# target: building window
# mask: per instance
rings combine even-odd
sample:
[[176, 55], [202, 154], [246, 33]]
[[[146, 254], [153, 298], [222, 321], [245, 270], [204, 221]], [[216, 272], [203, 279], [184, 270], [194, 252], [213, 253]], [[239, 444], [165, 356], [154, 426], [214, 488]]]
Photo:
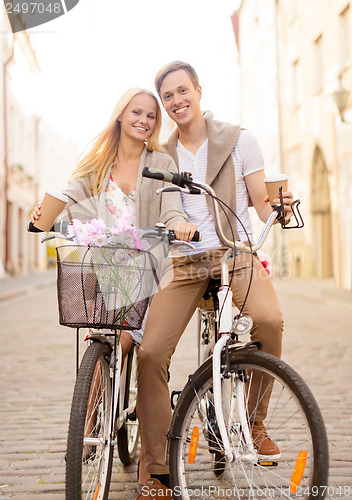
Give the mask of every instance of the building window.
[[351, 43], [350, 39], [351, 33], [351, 29], [349, 24], [352, 20], [350, 22], [350, 7], [349, 5], [339, 14], [339, 59], [340, 71], [343, 72], [350, 65], [351, 61], [351, 49], [350, 47]]
[[323, 76], [324, 72], [323, 67], [323, 37], [321, 34], [314, 42], [314, 65], [313, 63], [314, 77], [313, 81], [314, 83], [314, 87], [313, 91], [315, 95], [320, 92], [323, 88]]

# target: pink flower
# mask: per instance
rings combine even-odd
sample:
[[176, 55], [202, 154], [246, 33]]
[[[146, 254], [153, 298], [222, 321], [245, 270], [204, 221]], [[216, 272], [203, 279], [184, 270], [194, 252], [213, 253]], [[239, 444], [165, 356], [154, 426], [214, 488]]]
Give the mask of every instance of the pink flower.
[[270, 259], [264, 252], [260, 251], [258, 253], [258, 257], [265, 270], [270, 277], [271, 274], [271, 264]]
[[102, 233], [107, 229], [105, 224], [103, 220], [101, 219], [93, 219], [89, 222], [91, 223], [86, 223], [86, 227], [88, 232], [91, 234], [98, 234]]

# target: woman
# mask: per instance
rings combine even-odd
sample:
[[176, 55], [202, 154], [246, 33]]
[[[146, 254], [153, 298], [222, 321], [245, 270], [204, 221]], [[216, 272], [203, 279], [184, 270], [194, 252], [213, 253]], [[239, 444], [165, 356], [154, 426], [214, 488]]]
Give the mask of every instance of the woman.
[[[159, 139], [161, 124], [161, 111], [156, 97], [149, 90], [134, 88], [127, 91], [118, 102], [106, 127], [92, 142], [91, 148], [78, 164], [64, 193], [69, 200], [62, 219], [77, 219], [84, 223], [97, 218], [103, 219], [108, 227], [113, 226], [127, 206], [132, 208], [131, 225], [143, 228], [151, 228], [158, 222], [163, 222], [168, 229], [174, 229], [177, 239], [190, 241], [197, 227], [187, 222], [187, 218], [183, 210], [179, 193], [169, 193], [158, 196], [155, 191], [162, 186], [159, 181], [142, 177], [141, 173], [145, 165], [174, 172], [178, 170], [170, 156], [160, 152]], [[125, 357], [131, 347], [131, 335], [127, 332], [122, 332], [121, 343]], [[144, 473], [144, 458], [142, 452], [139, 483], [144, 484], [149, 476]], [[31, 215], [32, 223], [39, 218], [41, 205], [39, 201]]]

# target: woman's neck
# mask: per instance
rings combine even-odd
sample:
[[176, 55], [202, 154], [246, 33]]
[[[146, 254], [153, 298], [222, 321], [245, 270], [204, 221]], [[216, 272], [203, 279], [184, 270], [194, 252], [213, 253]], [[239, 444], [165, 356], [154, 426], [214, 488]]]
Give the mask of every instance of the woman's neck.
[[120, 140], [118, 147], [117, 156], [117, 162], [119, 162], [127, 164], [139, 162], [140, 157], [144, 148], [144, 142], [139, 142], [137, 143], [133, 141], [124, 139], [125, 140]]

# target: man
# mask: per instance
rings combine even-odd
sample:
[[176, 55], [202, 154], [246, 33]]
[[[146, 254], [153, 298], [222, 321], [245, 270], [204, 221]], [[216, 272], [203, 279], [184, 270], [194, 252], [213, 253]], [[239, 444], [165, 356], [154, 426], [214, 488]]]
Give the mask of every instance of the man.
[[[196, 244], [196, 252], [178, 250], [169, 266], [165, 266], [162, 282], [152, 302], [146, 323], [138, 365], [138, 383], [139, 415], [142, 439], [146, 456], [146, 469], [151, 475], [153, 488], [160, 488], [160, 495], [164, 495], [168, 482], [168, 468], [165, 463], [166, 434], [170, 423], [171, 409], [167, 382], [170, 360], [178, 341], [204, 293], [211, 278], [220, 275], [220, 260], [225, 251], [217, 237], [207, 197], [183, 195], [183, 205], [190, 222], [196, 225], [202, 235], [202, 242]], [[250, 198], [261, 220], [265, 222], [272, 211], [265, 188], [262, 155], [257, 142], [251, 133], [236, 126], [214, 121], [211, 112], [202, 113], [200, 106], [202, 92], [195, 69], [187, 63], [176, 61], [165, 65], [158, 73], [155, 80], [156, 89], [166, 111], [177, 126], [165, 146], [165, 151], [173, 157], [180, 171], [190, 171], [195, 180], [204, 181], [212, 186], [219, 197], [237, 213], [251, 237], [251, 226], [248, 211], [248, 203]], [[273, 287], [259, 260], [254, 258], [253, 283], [243, 312], [252, 317], [254, 324], [251, 334], [252, 340], [260, 340], [264, 351], [280, 357], [283, 325], [282, 317]], [[258, 409], [255, 422], [251, 422], [253, 438], [261, 434], [261, 443], [257, 448], [258, 454], [263, 457], [279, 458], [280, 450], [267, 434], [263, 423], [269, 398]], [[249, 254], [241, 254], [236, 260], [232, 288], [234, 301], [241, 308], [247, 291], [250, 275], [249, 269], [251, 258]], [[232, 216], [231, 223], [237, 239], [247, 241], [246, 233]], [[287, 192], [283, 194], [287, 219], [291, 214], [292, 193]], [[231, 240], [231, 230], [227, 221], [223, 219], [224, 234]], [[192, 227], [188, 235], [184, 235], [187, 241], [192, 235]], [[140, 498], [148, 498], [145, 490]]]

